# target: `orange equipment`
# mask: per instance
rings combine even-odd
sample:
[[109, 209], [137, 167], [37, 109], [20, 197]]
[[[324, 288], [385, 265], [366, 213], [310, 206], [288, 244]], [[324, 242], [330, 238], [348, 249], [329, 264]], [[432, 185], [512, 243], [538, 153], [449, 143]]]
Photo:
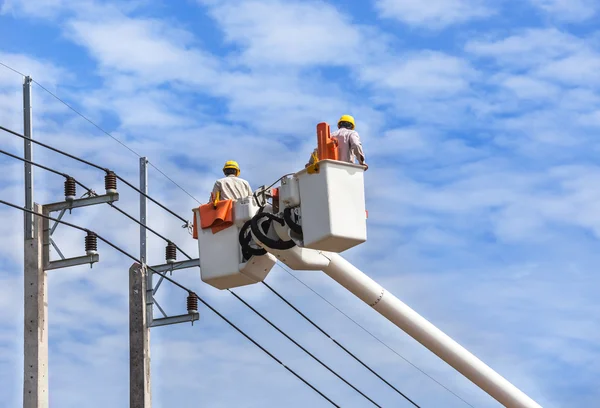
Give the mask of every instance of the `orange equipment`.
[[[200, 221], [201, 223], [200, 228], [204, 229], [211, 228], [213, 235], [233, 225], [233, 200], [224, 200], [222, 201], [216, 201], [199, 206]], [[194, 216], [193, 231], [193, 238], [198, 239], [198, 228], [196, 218]]]

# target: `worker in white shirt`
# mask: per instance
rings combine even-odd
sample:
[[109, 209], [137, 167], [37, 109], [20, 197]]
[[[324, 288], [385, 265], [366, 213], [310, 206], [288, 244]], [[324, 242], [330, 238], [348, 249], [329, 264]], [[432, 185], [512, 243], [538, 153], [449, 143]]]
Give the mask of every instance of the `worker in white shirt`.
[[[364, 153], [358, 132], [355, 130], [355, 121], [353, 117], [349, 115], [342, 115], [338, 122], [338, 129], [331, 134], [331, 138], [337, 141], [338, 145], [338, 160], [354, 164], [357, 158], [361, 165], [365, 167], [365, 171], [369, 168], [365, 161], [365, 157]], [[306, 167], [314, 164], [317, 153], [317, 149], [315, 149]]]
[[210, 202], [226, 200], [232, 199], [233, 200], [250, 196], [253, 194], [251, 187], [247, 181], [239, 177], [240, 171], [239, 164], [235, 161], [227, 161], [223, 168], [224, 177], [215, 182], [211, 196]]
[[365, 157], [359, 135], [355, 128], [355, 121], [353, 117], [349, 115], [343, 115], [338, 122], [338, 128], [335, 132], [331, 133], [331, 138], [337, 140], [338, 144], [338, 148], [339, 160], [354, 163], [357, 158], [361, 165], [365, 166], [365, 170], [367, 170], [368, 166], [365, 162]]

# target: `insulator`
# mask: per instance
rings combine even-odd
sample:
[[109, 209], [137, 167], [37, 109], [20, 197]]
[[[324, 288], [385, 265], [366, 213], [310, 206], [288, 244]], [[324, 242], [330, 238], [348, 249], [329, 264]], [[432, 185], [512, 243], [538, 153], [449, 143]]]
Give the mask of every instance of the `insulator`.
[[76, 186], [75, 179], [72, 177], [68, 176], [65, 181], [64, 184], [64, 188], [65, 200], [67, 201], [71, 201], [75, 199], [76, 197]]
[[187, 298], [187, 310], [189, 314], [193, 314], [198, 312], [198, 300], [197, 296], [193, 293], [190, 293]]
[[86, 237], [85, 238], [85, 250], [87, 255], [89, 256], [97, 254], [97, 235], [93, 232], [89, 231]]
[[106, 173], [105, 180], [105, 189], [107, 194], [116, 194], [117, 190], [117, 179], [116, 175], [113, 171], [109, 171]]
[[165, 252], [166, 256], [166, 262], [168, 263], [172, 263], [176, 262], [177, 252], [177, 248], [174, 243], [173, 243], [169, 241], [167, 244]]

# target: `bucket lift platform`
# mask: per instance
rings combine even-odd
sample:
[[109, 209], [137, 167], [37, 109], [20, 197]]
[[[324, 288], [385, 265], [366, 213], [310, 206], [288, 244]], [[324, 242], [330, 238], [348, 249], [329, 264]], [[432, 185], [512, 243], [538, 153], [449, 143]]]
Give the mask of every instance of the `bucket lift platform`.
[[256, 250], [254, 254], [244, 253], [240, 244], [240, 234], [245, 229], [249, 235], [249, 221], [256, 214], [258, 207], [252, 196], [231, 202], [231, 225], [215, 232], [212, 227], [202, 228], [202, 215], [207, 213], [213, 205], [212, 203], [206, 204], [193, 210], [194, 214], [194, 235], [198, 240], [201, 276], [201, 280], [219, 289], [225, 289], [253, 284], [264, 280], [277, 261], [275, 256], [262, 250]]

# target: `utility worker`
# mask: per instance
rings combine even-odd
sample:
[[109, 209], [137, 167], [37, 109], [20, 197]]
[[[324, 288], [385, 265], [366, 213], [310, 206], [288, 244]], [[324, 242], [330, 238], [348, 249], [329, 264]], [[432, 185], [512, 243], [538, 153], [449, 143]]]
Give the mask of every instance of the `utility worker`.
[[233, 200], [250, 196], [253, 194], [252, 190], [249, 184], [246, 180], [239, 178], [240, 170], [238, 163], [235, 161], [227, 161], [222, 169], [225, 177], [217, 180], [214, 185], [210, 200], [210, 202], [232, 199]]
[[[355, 131], [355, 119], [350, 115], [342, 115], [338, 122], [338, 129], [331, 134], [331, 138], [337, 141], [338, 145], [338, 155], [339, 160], [351, 163], [355, 163], [356, 159], [358, 159], [359, 163], [365, 167], [365, 171], [369, 168], [365, 161], [365, 157], [364, 153], [358, 132]], [[306, 167], [314, 164], [317, 153], [317, 149], [315, 149]]]

